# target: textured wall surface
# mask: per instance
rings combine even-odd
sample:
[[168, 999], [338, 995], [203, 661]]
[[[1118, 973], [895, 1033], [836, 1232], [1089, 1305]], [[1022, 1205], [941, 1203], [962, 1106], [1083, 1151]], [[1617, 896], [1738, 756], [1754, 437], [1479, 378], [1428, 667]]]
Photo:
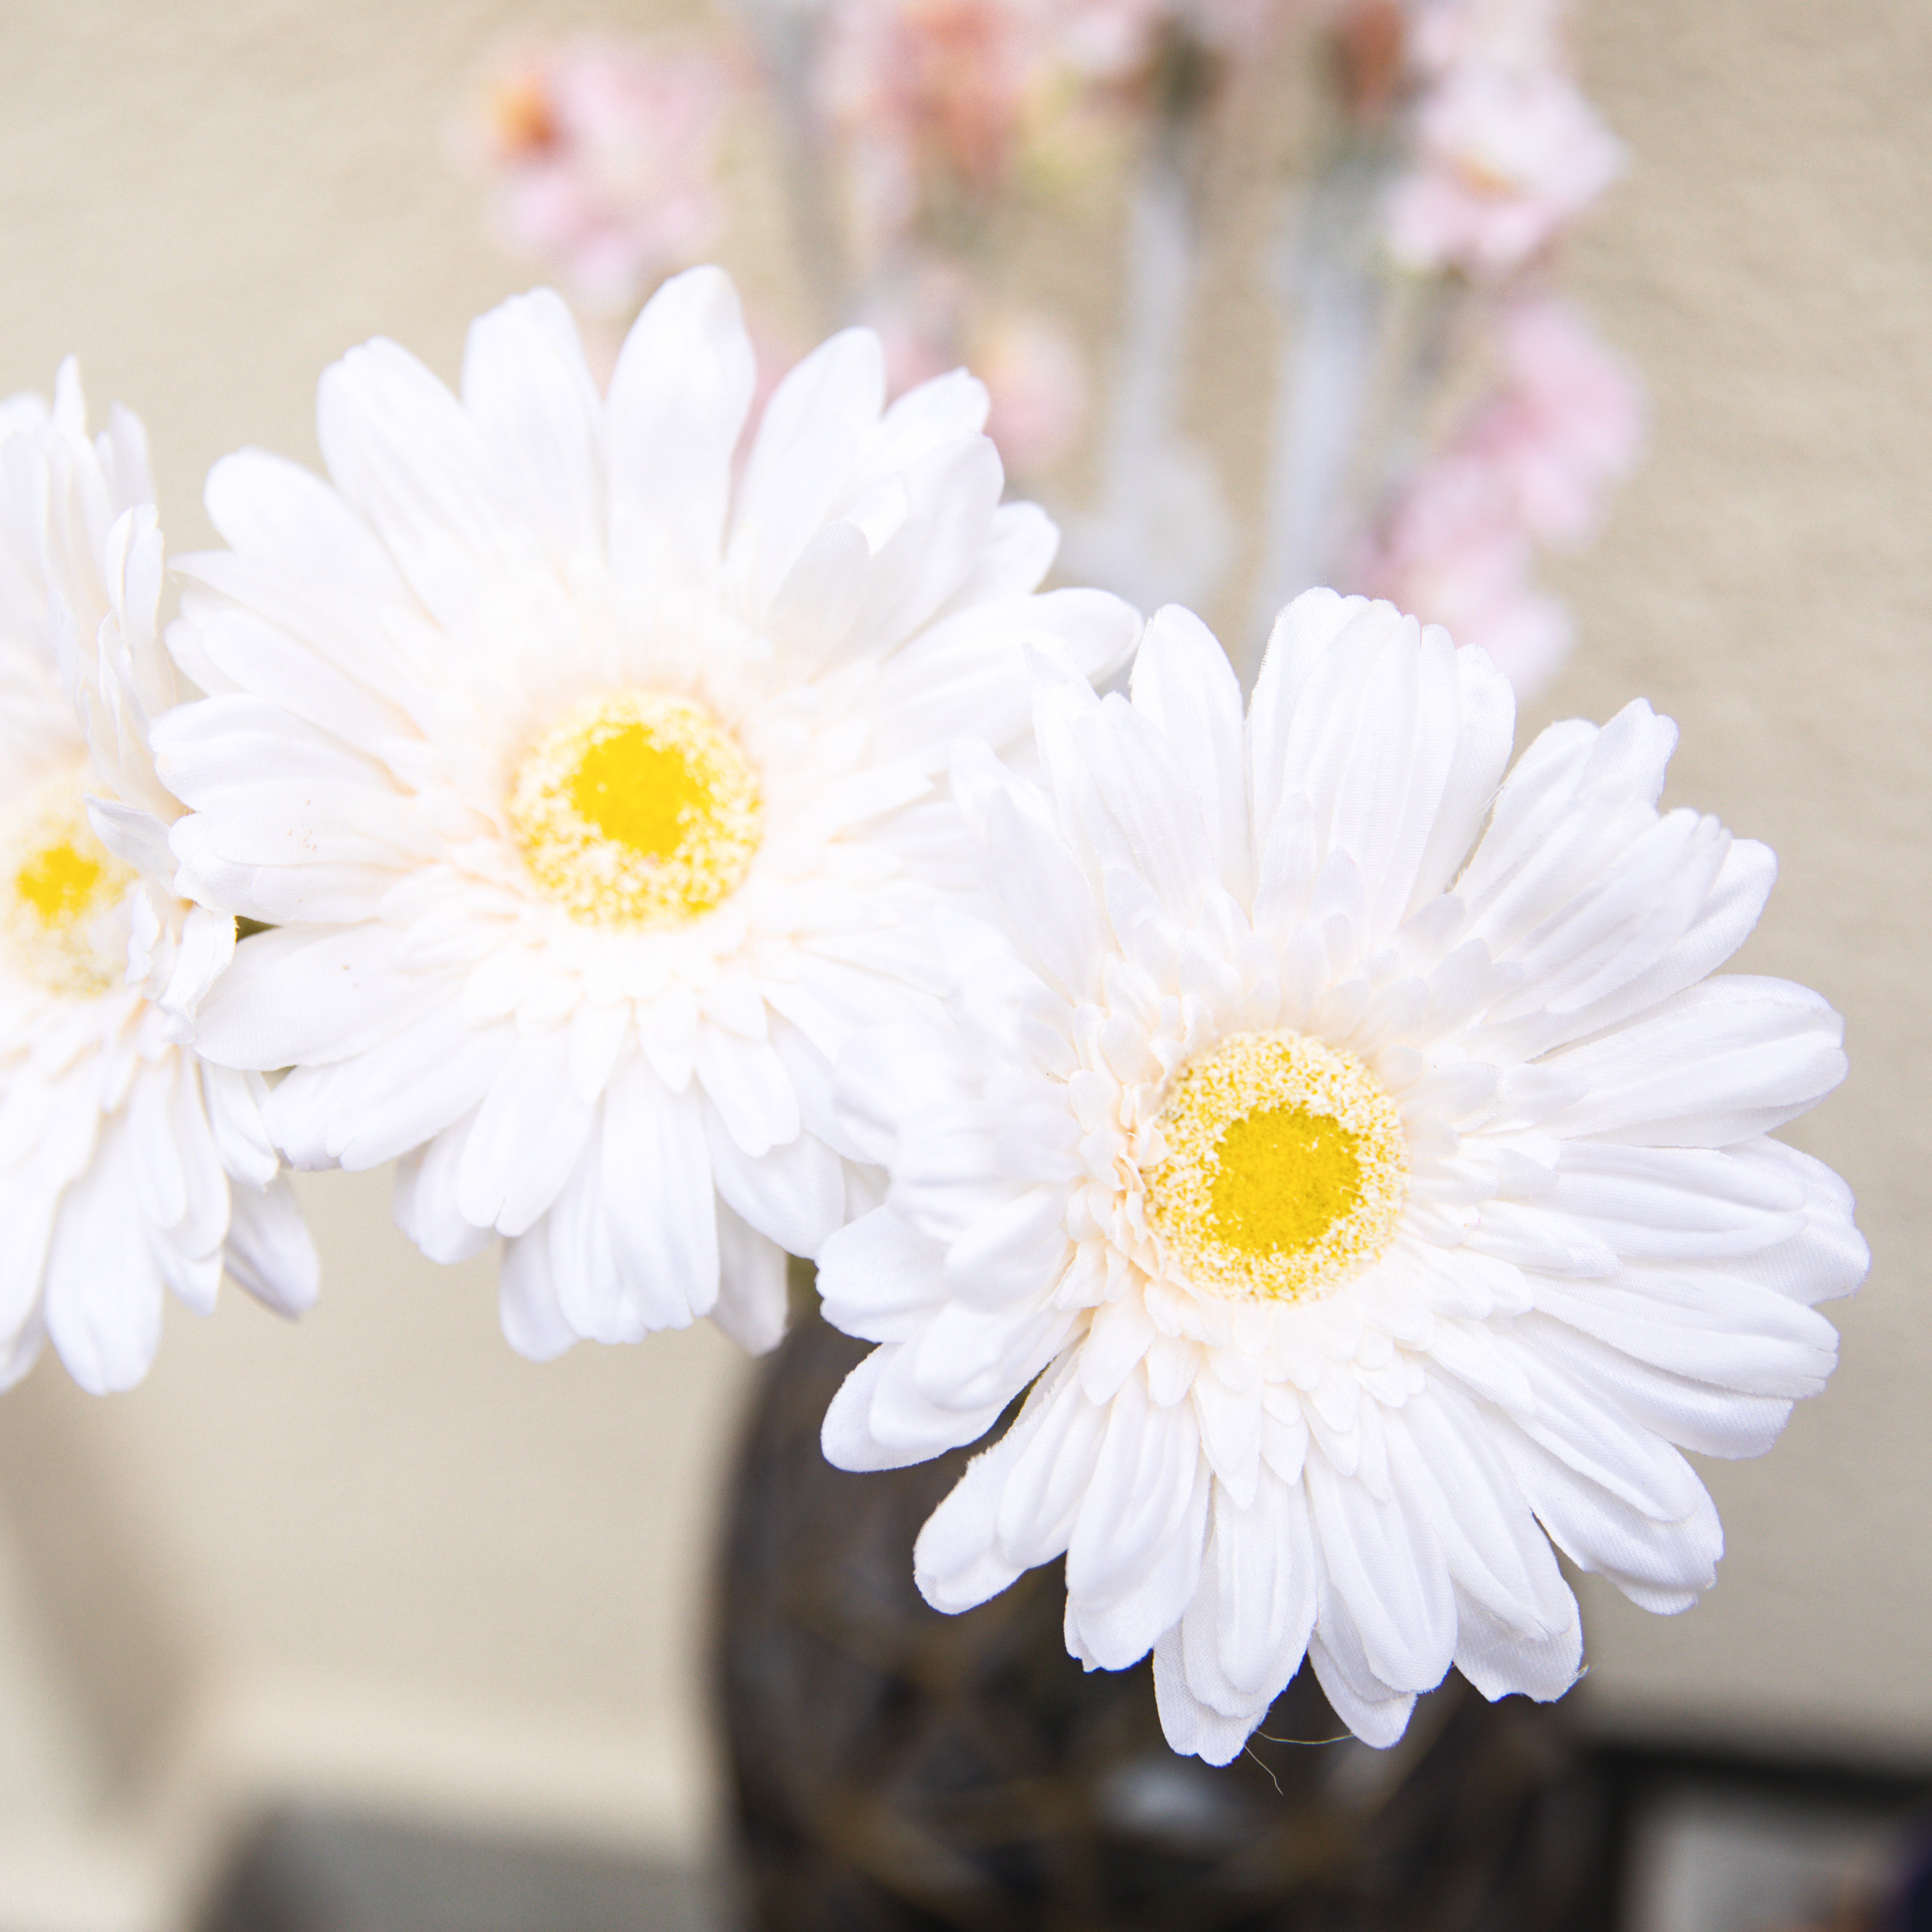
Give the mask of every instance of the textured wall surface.
[[[1921, 0], [1600, 0], [1584, 8], [1588, 79], [1634, 160], [1574, 256], [1573, 280], [1645, 371], [1655, 400], [1655, 448], [1596, 551], [1567, 573], [1584, 638], [1576, 665], [1539, 712], [1604, 716], [1640, 692], [1684, 727], [1672, 794], [1778, 847], [1784, 879], [1743, 965], [1816, 984], [1850, 1015], [1853, 1078], [1792, 1136], [1850, 1177], [1877, 1259], [1867, 1294], [1844, 1311], [1843, 1370], [1766, 1462], [1711, 1472], [1731, 1546], [1712, 1598], [1682, 1619], [1650, 1620], [1592, 1589], [1589, 1708], [1604, 1725], [1932, 1763], [1932, 1280], [1928, 1278], [1928, 752], [1932, 709], [1932, 22]], [[346, 1795], [702, 1854], [717, 1816], [704, 1712], [706, 1566], [747, 1365], [708, 1330], [532, 1368], [496, 1334], [490, 1261], [436, 1270], [392, 1231], [380, 1174], [308, 1184], [327, 1270], [322, 1306], [296, 1331], [234, 1294], [212, 1322], [176, 1314], [149, 1382], [110, 1403], [79, 1396], [50, 1360], [0, 1408], [0, 1920], [77, 1927], [165, 1924], [227, 1817], [280, 1790]], [[0, 76], [0, 390], [48, 384], [59, 356], [78, 350], [97, 406], [118, 396], [144, 413], [158, 451], [164, 523], [179, 544], [205, 541], [198, 480], [215, 455], [247, 441], [311, 457], [314, 380], [346, 345], [380, 329], [453, 373], [465, 320], [520, 280], [481, 236], [474, 194], [449, 164], [446, 123], [478, 58], [508, 28], [595, 19], [592, 10], [480, 0], [135, 4], [10, 8]], [[754, 225], [733, 262], [782, 298], [788, 273]], [[1238, 443], [1258, 400], [1225, 388], [1201, 406]], [[1222, 316], [1211, 329], [1251, 335], [1252, 310]]]

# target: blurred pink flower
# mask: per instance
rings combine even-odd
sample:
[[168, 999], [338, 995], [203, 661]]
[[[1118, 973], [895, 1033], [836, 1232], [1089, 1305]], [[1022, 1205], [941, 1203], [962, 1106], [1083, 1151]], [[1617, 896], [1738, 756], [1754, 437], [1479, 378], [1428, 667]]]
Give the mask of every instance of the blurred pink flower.
[[996, 316], [975, 334], [968, 364], [987, 385], [992, 404], [986, 427], [1010, 472], [1034, 477], [1049, 470], [1070, 450], [1085, 423], [1088, 398], [1084, 358], [1070, 334], [1056, 322], [1035, 312], [1014, 311]]
[[1088, 392], [1084, 358], [1071, 336], [1056, 322], [1037, 312], [983, 304], [964, 273], [946, 263], [928, 262], [868, 310], [866, 320], [878, 332], [884, 349], [888, 390], [893, 396], [962, 365], [986, 386], [990, 405], [986, 428], [1010, 472], [1030, 477], [1048, 470], [1072, 445], [1087, 420]]
[[1642, 394], [1634, 374], [1573, 308], [1552, 297], [1522, 298], [1502, 311], [1496, 337], [1499, 386], [1467, 419], [1442, 452], [1415, 471], [1380, 523], [1358, 565], [1361, 586], [1448, 628], [1458, 643], [1482, 645], [1526, 697], [1552, 674], [1569, 648], [1572, 628], [1566, 610], [1531, 584], [1536, 543], [1574, 544], [1588, 536], [1599, 521], [1606, 490], [1634, 464], [1645, 432]]
[[1090, 79], [1110, 84], [1134, 80], [1147, 68], [1174, 12], [1169, 0], [1065, 0], [1059, 11], [1058, 38], [1069, 63]]
[[1408, 35], [1410, 59], [1420, 71], [1436, 74], [1477, 64], [1519, 73], [1562, 69], [1564, 63], [1563, 27], [1569, 8], [1567, 0], [1424, 0], [1414, 10]]
[[553, 272], [579, 307], [594, 315], [626, 316], [664, 277], [710, 251], [724, 224], [716, 166], [724, 116], [737, 82], [730, 64], [704, 48], [585, 37], [538, 50], [499, 73], [490, 86], [486, 151], [495, 186], [494, 218], [507, 244]]
[[1534, 298], [1511, 304], [1500, 320], [1498, 348], [1504, 383], [1496, 399], [1478, 412], [1458, 442], [1492, 472], [1527, 530], [1546, 542], [1568, 544], [1582, 542], [1595, 530], [1607, 489], [1634, 466], [1646, 428], [1641, 388], [1626, 362], [1604, 343], [1579, 310], [1552, 298]]
[[1006, 180], [1025, 109], [1055, 56], [1048, 0], [835, 0], [830, 14], [825, 58], [818, 76], [821, 109], [845, 136], [858, 172], [862, 216], [880, 237], [898, 233], [911, 219], [927, 184], [934, 178], [982, 199], [994, 195]]
[[1362, 559], [1354, 578], [1360, 587], [1449, 631], [1456, 644], [1484, 649], [1524, 699], [1547, 682], [1570, 649], [1574, 627], [1564, 606], [1531, 584], [1533, 546], [1498, 477], [1477, 457], [1455, 451], [1425, 466], [1411, 482]]
[[1622, 150], [1570, 80], [1552, 67], [1522, 68], [1478, 61], [1453, 68], [1424, 94], [1415, 122], [1416, 166], [1395, 184], [1388, 207], [1388, 239], [1396, 257], [1414, 268], [1432, 270], [1451, 266], [1492, 273], [1512, 269], [1543, 248], [1612, 181], [1622, 166]]

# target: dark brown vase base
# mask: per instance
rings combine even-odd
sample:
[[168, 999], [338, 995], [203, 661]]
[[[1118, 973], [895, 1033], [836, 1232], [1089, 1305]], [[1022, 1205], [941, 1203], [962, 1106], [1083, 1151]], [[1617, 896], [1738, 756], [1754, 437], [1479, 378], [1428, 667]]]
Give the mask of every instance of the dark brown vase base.
[[722, 1688], [756, 1925], [767, 1932], [1073, 1932], [1186, 1927], [1192, 1932], [1566, 1932], [1600, 1923], [1601, 1801], [1558, 1712], [1513, 1699], [1492, 1706], [1456, 1676], [1420, 1703], [1405, 1741], [1380, 1753], [1348, 1738], [1306, 1669], [1277, 1702], [1248, 1755], [1221, 1771], [1171, 1753], [1157, 1724], [1150, 1668], [1087, 1674], [1064, 1651], [1061, 1568], [1038, 1569], [977, 1611], [949, 1618], [926, 1606], [912, 1583], [910, 1550], [920, 1526], [962, 1472], [968, 1451], [898, 1473], [849, 1475], [825, 1464], [817, 1439], [826, 1402], [864, 1349], [810, 1314], [776, 1353], [752, 1419], [733, 1504], [724, 1588]]

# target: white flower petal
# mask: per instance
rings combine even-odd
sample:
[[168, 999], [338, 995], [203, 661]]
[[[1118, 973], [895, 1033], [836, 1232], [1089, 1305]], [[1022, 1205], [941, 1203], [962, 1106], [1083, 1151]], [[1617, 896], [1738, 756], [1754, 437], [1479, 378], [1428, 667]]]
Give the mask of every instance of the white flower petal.
[[472, 324], [466, 344], [461, 386], [462, 400], [491, 450], [496, 468], [524, 520], [544, 536], [552, 555], [560, 565], [602, 555], [606, 526], [602, 404], [568, 310], [554, 291], [541, 290], [506, 302]]
[[1191, 1405], [1157, 1407], [1150, 1400], [1145, 1378], [1136, 1375], [1109, 1404], [1107, 1430], [1078, 1510], [1067, 1552], [1069, 1598], [1097, 1610], [1120, 1600], [1135, 1590], [1150, 1564], [1181, 1529], [1192, 1501], [1201, 1466], [1198, 1426]]
[[1229, 1718], [1251, 1712], [1256, 1723], [1300, 1668], [1317, 1613], [1317, 1564], [1304, 1491], [1298, 1486], [1276, 1491], [1270, 1487], [1245, 1508], [1237, 1506], [1225, 1490], [1217, 1490], [1202, 1586], [1180, 1627], [1180, 1653], [1189, 1688], [1202, 1702]]
[[1604, 1574], [1634, 1602], [1661, 1614], [1672, 1614], [1691, 1606], [1712, 1582], [1724, 1540], [1716, 1513], [1701, 1484], [1689, 1477], [1690, 1505], [1683, 1517], [1663, 1521], [1626, 1502], [1612, 1491], [1516, 1432], [1500, 1429], [1497, 1438], [1537, 1516], [1558, 1548], [1582, 1568]]
[[286, 1177], [278, 1176], [262, 1187], [238, 1180], [230, 1188], [230, 1220], [223, 1258], [229, 1274], [242, 1286], [276, 1312], [292, 1317], [306, 1312], [317, 1300], [320, 1284], [320, 1261]]
[[[667, 1094], [644, 1067], [633, 1064], [607, 1091], [602, 1102], [602, 1159], [596, 1172], [617, 1279], [648, 1329], [683, 1325], [710, 1310], [718, 1294], [719, 1268], [717, 1222], [706, 1129], [696, 1096]], [[652, 1177], [651, 1188], [638, 1184], [643, 1174]]]
[[1841, 1020], [1820, 996], [1786, 981], [1736, 976], [1710, 980], [1653, 1007], [1642, 1017], [1580, 1046], [1569, 1048], [1544, 1062], [1578, 1081], [1582, 1097], [1542, 1122], [1544, 1132], [1578, 1137], [1612, 1137], [1627, 1143], [1677, 1147], [1726, 1147], [1768, 1131], [1808, 1109], [1838, 1084], [1845, 1072]]
[[1181, 1658], [1181, 1638], [1178, 1630], [1169, 1630], [1155, 1648], [1154, 1678], [1157, 1711], [1167, 1742], [1177, 1754], [1198, 1756], [1205, 1762], [1218, 1767], [1228, 1765], [1242, 1752], [1251, 1733], [1265, 1714], [1264, 1708], [1228, 1718], [1196, 1695], [1190, 1686]]
[[1336, 1474], [1324, 1456], [1310, 1457], [1304, 1475], [1326, 1586], [1322, 1596], [1317, 1624], [1331, 1649], [1337, 1648], [1329, 1623], [1334, 1606], [1344, 1606], [1370, 1671], [1393, 1690], [1418, 1692], [1433, 1687], [1448, 1670], [1454, 1646], [1455, 1612], [1448, 1568], [1441, 1551], [1422, 1524], [1399, 1503], [1380, 1501], [1364, 1484]]
[[468, 1137], [476, 1115], [474, 1108], [397, 1163], [393, 1214], [399, 1228], [431, 1260], [449, 1264], [468, 1258], [488, 1245], [496, 1231], [487, 1226], [479, 1226], [464, 1219], [458, 1206], [458, 1183]]
[[1202, 811], [1210, 856], [1208, 873], [1240, 898], [1251, 891], [1242, 705], [1239, 685], [1225, 651], [1198, 617], [1176, 605], [1156, 613], [1136, 653], [1131, 686], [1134, 708], [1160, 729], [1171, 743], [1183, 769], [1206, 787], [1190, 803]]
[[559, 1285], [550, 1267], [548, 1226], [542, 1226], [506, 1244], [500, 1275], [499, 1298], [500, 1318], [503, 1333], [512, 1347], [530, 1360], [541, 1362], [554, 1359], [575, 1343], [580, 1334], [563, 1312], [559, 1298]]
[[783, 1248], [748, 1226], [721, 1202], [717, 1211], [721, 1276], [718, 1296], [710, 1318], [750, 1354], [761, 1355], [776, 1346], [785, 1331], [789, 1312], [787, 1254]]
[[1177, 1623], [1199, 1586], [1208, 1509], [1214, 1482], [1204, 1461], [1196, 1458], [1192, 1484], [1183, 1514], [1171, 1528], [1142, 1558], [1133, 1584], [1121, 1594], [1101, 1602], [1070, 1588], [1066, 1622], [1070, 1652], [1090, 1667], [1122, 1670], [1139, 1660]]
[[128, 1128], [124, 1121], [112, 1121], [104, 1132], [93, 1162], [62, 1192], [48, 1246], [44, 1290], [44, 1318], [47, 1335], [74, 1379], [88, 1393], [98, 1394], [130, 1389], [144, 1377], [160, 1342], [164, 1288], [143, 1221], [123, 1205], [131, 1192]]
[[716, 268], [699, 268], [674, 277], [658, 289], [629, 332], [611, 379], [607, 406], [612, 556], [640, 575], [664, 559], [689, 568], [716, 564], [721, 555], [734, 454], [755, 382], [753, 354], [730, 280]]
[[787, 1251], [812, 1258], [843, 1218], [844, 1186], [843, 1166], [836, 1154], [811, 1134], [800, 1131], [793, 1139], [755, 1156], [746, 1154], [713, 1107], [704, 1109], [713, 1180], [722, 1199], [752, 1228]]
[[256, 934], [238, 946], [235, 961], [202, 1006], [196, 1027], [196, 1046], [205, 1056], [224, 1066], [265, 1070], [340, 1060], [403, 1033], [440, 1002], [439, 986], [394, 970], [394, 934], [370, 924], [334, 930], [283, 930]]
[[726, 567], [748, 610], [761, 614], [845, 488], [880, 418], [886, 395], [884, 357], [878, 337], [869, 330], [849, 328], [830, 338], [794, 367], [775, 390], [760, 422], [734, 507]]
[[734, 1040], [716, 1027], [700, 1027], [696, 1043], [694, 1069], [698, 1081], [728, 1132], [744, 1154], [754, 1159], [794, 1140], [801, 1126], [798, 1099], [777, 1054], [766, 1041]]
[[330, 478], [344, 500], [375, 531], [416, 596], [442, 622], [459, 626], [488, 620], [483, 568], [493, 577], [517, 545], [517, 527], [478, 427], [454, 395], [412, 356], [394, 343], [379, 339], [355, 349], [325, 372], [318, 392], [318, 436]]
[[844, 1332], [874, 1342], [907, 1339], [922, 1325], [921, 1316], [938, 1306], [944, 1299], [943, 1249], [914, 1230], [893, 1208], [886, 1205], [852, 1220], [828, 1237], [818, 1256], [818, 1287], [825, 1318]]

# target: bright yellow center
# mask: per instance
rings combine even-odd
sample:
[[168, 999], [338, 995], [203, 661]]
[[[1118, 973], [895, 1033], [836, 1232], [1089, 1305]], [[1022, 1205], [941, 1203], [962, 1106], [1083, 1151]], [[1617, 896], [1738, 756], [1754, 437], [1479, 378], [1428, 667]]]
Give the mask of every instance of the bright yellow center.
[[100, 843], [88, 821], [84, 801], [87, 767], [78, 766], [54, 774], [34, 789], [0, 828], [0, 929], [9, 962], [16, 970], [52, 992], [88, 998], [121, 982], [126, 970], [126, 932], [110, 917], [136, 875]]
[[762, 832], [762, 804], [755, 774], [735, 742], [695, 701], [665, 694], [634, 692], [598, 699], [574, 710], [538, 739], [518, 766], [511, 786], [508, 814], [512, 830], [536, 880], [575, 917], [592, 925], [645, 929], [680, 925], [717, 905], [741, 882], [758, 849]]
[[1392, 1236], [1407, 1188], [1406, 1149], [1399, 1114], [1390, 1098], [1354, 1057], [1303, 1035], [1286, 1031], [1232, 1035], [1186, 1066], [1177, 1077], [1156, 1120], [1166, 1153], [1147, 1173], [1148, 1200], [1153, 1224], [1190, 1281], [1238, 1298], [1296, 1300], [1320, 1294], [1381, 1254]]
[[64, 840], [33, 854], [14, 874], [14, 889], [18, 898], [31, 907], [46, 927], [67, 924], [91, 902], [105, 873], [102, 864], [91, 855], [76, 850], [72, 842]]

